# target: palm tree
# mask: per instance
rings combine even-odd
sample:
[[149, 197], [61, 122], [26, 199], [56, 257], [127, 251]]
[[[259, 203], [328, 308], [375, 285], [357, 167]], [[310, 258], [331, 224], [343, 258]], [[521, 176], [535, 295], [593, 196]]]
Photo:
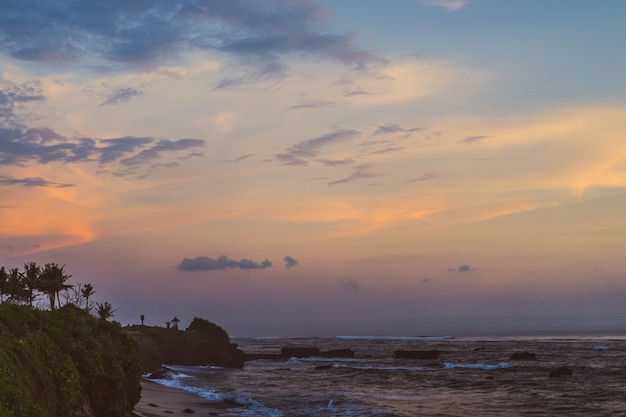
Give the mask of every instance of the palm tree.
[[9, 276], [7, 272], [6, 271], [4, 266], [0, 267], [0, 303], [4, 304], [4, 297], [7, 293], [8, 287], [8, 282]]
[[8, 276], [7, 287], [6, 293], [7, 293], [9, 301], [15, 303], [20, 303], [28, 299], [28, 292], [25, 286], [24, 279], [24, 275], [20, 272], [18, 268], [12, 268], [9, 272]]
[[35, 297], [34, 291], [40, 287], [41, 273], [41, 269], [35, 262], [32, 262], [24, 264], [24, 269], [23, 282], [27, 292], [29, 304], [31, 308]]
[[61, 291], [74, 287], [64, 283], [72, 276], [65, 274], [64, 266], [59, 267], [55, 262], [51, 264], [46, 264], [41, 275], [40, 290], [49, 296], [51, 310], [55, 310], [55, 299], [57, 304], [60, 304], [59, 298], [59, 294]]
[[89, 311], [90, 310], [89, 303], [89, 297], [95, 293], [95, 291], [92, 285], [88, 283], [81, 290], [81, 294], [85, 299], [85, 311]]
[[113, 317], [115, 310], [112, 309], [112, 305], [107, 301], [108, 302], [101, 303], [97, 303], [97, 308], [96, 312], [99, 319], [102, 320], [106, 320], [112, 317]]

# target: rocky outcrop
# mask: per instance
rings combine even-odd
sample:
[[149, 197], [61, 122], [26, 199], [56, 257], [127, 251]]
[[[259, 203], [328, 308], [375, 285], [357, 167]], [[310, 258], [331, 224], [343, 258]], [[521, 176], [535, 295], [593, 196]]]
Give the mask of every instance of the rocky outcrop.
[[522, 352], [515, 352], [510, 355], [510, 360], [536, 360], [536, 354], [532, 352], [529, 352], [526, 351]]
[[134, 326], [126, 330], [138, 343], [147, 369], [158, 369], [162, 364], [181, 365], [208, 365], [235, 368], [242, 368], [245, 361], [245, 353], [237, 348], [236, 344], [230, 342], [228, 336], [217, 337], [209, 336], [200, 332], [191, 330], [184, 331], [175, 329], [167, 329], [158, 327]]
[[409, 359], [413, 359], [428, 360], [438, 359], [442, 351], [436, 350], [397, 350], [393, 352], [395, 358]]
[[337, 349], [325, 351], [321, 351], [318, 347], [283, 347], [280, 354], [264, 353], [249, 353], [245, 354], [245, 360], [247, 361], [263, 359], [270, 360], [275, 360], [288, 359], [293, 357], [298, 358], [308, 358], [312, 357], [331, 358], [352, 358], [356, 354], [350, 349]]

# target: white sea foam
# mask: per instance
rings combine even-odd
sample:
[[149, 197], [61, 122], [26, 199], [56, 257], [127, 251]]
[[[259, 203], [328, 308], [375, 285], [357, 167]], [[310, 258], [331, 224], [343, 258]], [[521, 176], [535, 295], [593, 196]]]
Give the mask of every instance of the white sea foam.
[[501, 369], [510, 367], [510, 364], [503, 362], [498, 364], [493, 365], [483, 364], [460, 364], [444, 363], [443, 368], [446, 369], [453, 369], [457, 368], [466, 369], [477, 369], [488, 370]]
[[361, 336], [341, 335], [336, 337], [336, 339], [347, 340], [373, 340], [396, 341], [436, 341], [451, 340], [455, 338], [452, 336]]

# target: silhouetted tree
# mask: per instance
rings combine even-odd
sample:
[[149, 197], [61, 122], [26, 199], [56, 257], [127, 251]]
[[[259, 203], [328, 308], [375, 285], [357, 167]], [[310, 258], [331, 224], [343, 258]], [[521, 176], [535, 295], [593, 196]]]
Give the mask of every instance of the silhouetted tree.
[[85, 311], [90, 311], [91, 309], [89, 303], [89, 297], [93, 295], [95, 291], [92, 285], [88, 283], [83, 287], [81, 291], [81, 295], [85, 298]]
[[8, 283], [9, 276], [7, 272], [6, 271], [4, 266], [3, 266], [1, 267], [0, 268], [0, 303], [4, 304], [4, 296], [7, 295]]
[[20, 272], [18, 268], [12, 268], [9, 272], [8, 276], [7, 289], [8, 300], [12, 303], [20, 304], [23, 302], [28, 300], [28, 292], [25, 286], [24, 279], [24, 275]]
[[108, 302], [103, 302], [105, 303], [97, 303], [97, 306], [96, 313], [99, 319], [104, 320], [106, 320], [112, 317], [113, 317], [115, 310], [112, 309], [112, 305]]
[[64, 266], [59, 267], [55, 262], [50, 264], [46, 264], [41, 275], [40, 288], [42, 292], [48, 295], [50, 302], [51, 311], [55, 309], [55, 299], [59, 305], [59, 294], [61, 291], [74, 287], [65, 283], [71, 276], [64, 273]]
[[29, 306], [32, 307], [34, 299], [36, 298], [35, 291], [39, 289], [41, 280], [41, 268], [34, 262], [24, 263], [24, 268], [23, 281], [27, 294]]

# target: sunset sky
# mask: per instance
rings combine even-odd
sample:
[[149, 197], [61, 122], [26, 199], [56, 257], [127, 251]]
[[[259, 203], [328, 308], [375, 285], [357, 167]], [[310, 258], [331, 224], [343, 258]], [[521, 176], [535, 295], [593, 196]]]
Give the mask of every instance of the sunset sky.
[[625, 0], [317, 0], [111, 0], [96, 2], [76, 0], [0, 1], [0, 266], [21, 267], [26, 261], [64, 263], [74, 282], [94, 284], [96, 302], [110, 301], [121, 324], [136, 323], [144, 313], [148, 325], [162, 325], [176, 314], [185, 326], [195, 315], [216, 321], [232, 333], [288, 326], [331, 320], [419, 320], [503, 318], [515, 323], [555, 316], [568, 320], [622, 318], [626, 329], [626, 4]]

